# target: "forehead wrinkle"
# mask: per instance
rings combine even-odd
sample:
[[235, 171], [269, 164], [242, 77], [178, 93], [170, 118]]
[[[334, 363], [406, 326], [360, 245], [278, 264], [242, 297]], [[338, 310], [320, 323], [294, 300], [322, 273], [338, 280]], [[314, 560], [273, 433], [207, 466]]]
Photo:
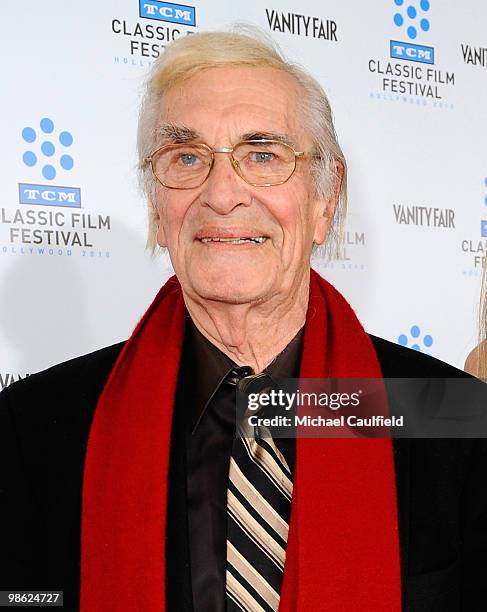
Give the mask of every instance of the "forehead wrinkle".
[[296, 144], [295, 140], [288, 134], [271, 131], [265, 131], [260, 130], [256, 131], [250, 131], [243, 134], [238, 138], [242, 141], [253, 140], [276, 140], [292, 146], [294, 147]]
[[[158, 143], [188, 143], [202, 140], [201, 135], [195, 130], [187, 126], [167, 122], [162, 124], [156, 128], [156, 135]], [[237, 142], [253, 140], [276, 140], [295, 147], [297, 141], [288, 134], [280, 132], [257, 130], [252, 130], [244, 133], [237, 137]]]
[[[269, 96], [247, 95], [237, 96], [234, 91], [242, 89], [246, 94], [262, 84], [253, 80], [248, 88], [244, 79], [239, 79], [237, 86], [230, 87], [234, 79], [223, 78], [219, 68], [213, 68], [202, 74], [196, 74], [174, 91], [169, 91], [169, 96], [164, 99], [162, 122], [157, 131], [160, 139], [168, 143], [204, 142], [212, 147], [231, 146], [241, 141], [267, 139], [280, 141], [291, 146], [295, 149], [303, 147], [301, 126], [296, 123], [295, 113], [290, 112], [296, 97], [295, 86], [288, 92], [286, 105], [277, 109], [274, 104], [270, 109], [268, 104], [258, 105], [261, 99], [265, 100]], [[216, 98], [213, 91], [215, 84], [228, 84], [228, 96], [219, 94]], [[197, 84], [201, 92], [199, 104], [195, 104], [193, 92]], [[197, 127], [189, 127], [195, 123], [190, 119], [194, 105], [196, 108]], [[204, 115], [205, 123], [201, 124], [200, 114]], [[280, 120], [276, 123], [276, 111]], [[206, 79], [210, 75], [214, 76], [210, 79]], [[215, 79], [217, 75], [222, 78]]]

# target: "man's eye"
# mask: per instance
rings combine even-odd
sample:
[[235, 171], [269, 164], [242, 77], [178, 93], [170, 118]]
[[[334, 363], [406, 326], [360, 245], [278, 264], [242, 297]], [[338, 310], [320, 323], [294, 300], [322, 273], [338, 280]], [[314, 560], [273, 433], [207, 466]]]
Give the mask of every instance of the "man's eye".
[[197, 156], [194, 154], [189, 153], [185, 154], [181, 154], [179, 157], [180, 162], [184, 165], [187, 166], [194, 166], [199, 161]]
[[249, 154], [250, 161], [260, 163], [264, 163], [273, 161], [275, 159], [275, 155], [273, 153], [264, 151], [254, 151]]

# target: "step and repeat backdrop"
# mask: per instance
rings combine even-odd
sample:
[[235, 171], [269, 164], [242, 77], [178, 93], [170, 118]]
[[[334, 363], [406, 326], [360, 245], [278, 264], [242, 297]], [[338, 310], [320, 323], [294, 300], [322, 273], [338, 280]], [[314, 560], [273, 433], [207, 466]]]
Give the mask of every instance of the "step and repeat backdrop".
[[312, 71], [330, 96], [339, 138], [350, 168], [350, 205], [344, 244], [339, 259], [314, 258], [314, 266], [349, 299], [368, 331], [462, 367], [466, 356], [475, 344], [481, 271], [487, 248], [487, 6], [484, 0], [376, 0], [369, 2], [326, 0], [227, 2], [223, 0], [205, 0], [187, 5], [151, 0], [124, 0], [80, 3], [73, 0], [22, 1], [1, 6], [2, 90], [0, 188], [0, 387], [57, 363], [126, 338], [162, 283], [173, 273], [167, 255], [152, 261], [145, 250], [146, 204], [137, 190], [135, 140], [138, 107], [144, 79], [152, 63], [170, 41], [201, 30], [227, 28], [238, 22], [251, 23], [273, 36], [287, 56]]

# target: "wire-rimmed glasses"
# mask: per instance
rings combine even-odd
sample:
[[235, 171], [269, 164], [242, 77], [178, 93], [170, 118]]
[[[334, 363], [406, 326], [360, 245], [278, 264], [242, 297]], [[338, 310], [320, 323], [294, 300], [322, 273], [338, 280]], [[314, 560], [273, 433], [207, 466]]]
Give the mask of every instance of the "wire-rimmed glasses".
[[143, 160], [150, 165], [154, 176], [163, 186], [174, 189], [189, 189], [201, 186], [208, 177], [213, 166], [216, 153], [229, 153], [232, 168], [244, 181], [253, 186], [269, 187], [285, 183], [294, 174], [297, 159], [309, 155], [302, 151], [297, 151], [289, 144], [278, 140], [266, 139], [242, 141], [233, 146], [214, 149], [203, 143], [183, 143], [167, 144], [160, 147]]

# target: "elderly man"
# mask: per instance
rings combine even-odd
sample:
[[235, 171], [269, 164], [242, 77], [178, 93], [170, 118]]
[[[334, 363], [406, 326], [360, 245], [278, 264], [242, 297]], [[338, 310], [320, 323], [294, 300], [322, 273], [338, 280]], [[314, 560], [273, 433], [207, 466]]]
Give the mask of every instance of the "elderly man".
[[346, 300], [309, 266], [312, 249], [328, 240], [337, 204], [343, 221], [347, 168], [334, 132], [328, 101], [319, 84], [301, 69], [285, 61], [272, 45], [252, 36], [230, 33], [199, 33], [173, 43], [154, 65], [140, 115], [139, 148], [142, 178], [150, 203], [149, 247], [167, 247], [176, 275], [165, 284], [128, 341], [54, 367], [11, 386], [1, 395], [1, 434], [0, 585], [2, 589], [63, 589], [66, 609], [91, 611], [178, 611], [411, 610], [484, 610], [487, 603], [487, 488], [481, 484], [487, 468], [486, 446], [475, 440], [287, 439], [236, 436], [235, 389], [262, 376], [281, 378], [460, 376], [459, 372], [445, 364], [366, 334]]

